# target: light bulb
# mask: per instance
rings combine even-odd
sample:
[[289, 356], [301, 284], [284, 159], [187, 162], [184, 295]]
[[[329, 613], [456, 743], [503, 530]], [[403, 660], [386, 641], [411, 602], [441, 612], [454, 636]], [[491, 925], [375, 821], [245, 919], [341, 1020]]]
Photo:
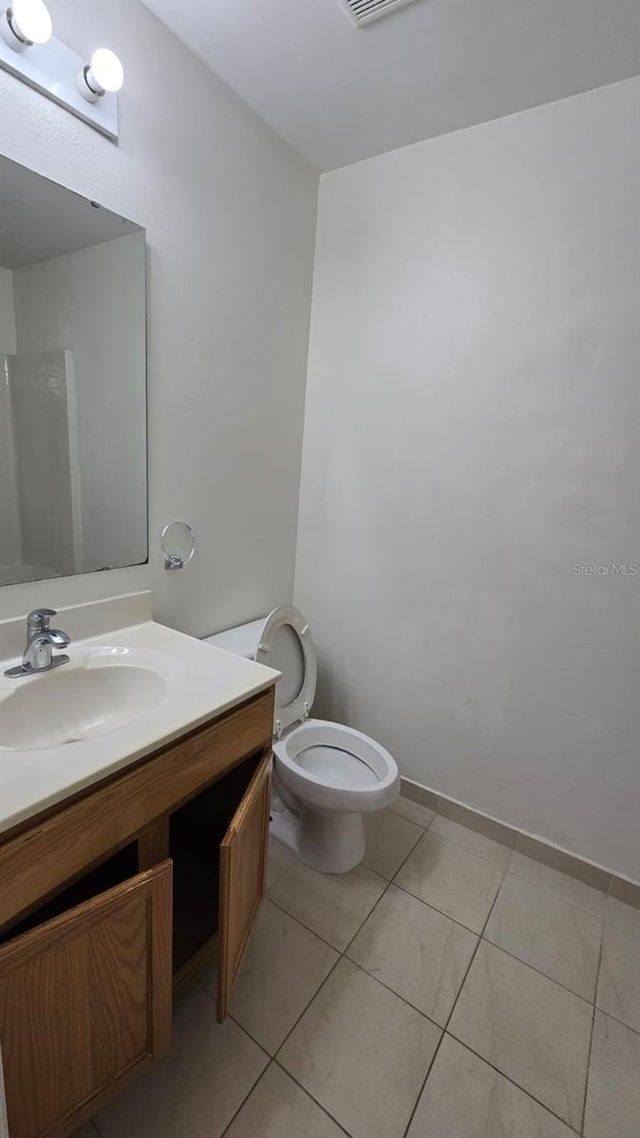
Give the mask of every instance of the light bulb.
[[13, 2], [3, 15], [0, 30], [5, 41], [16, 51], [21, 51], [34, 44], [45, 44], [52, 36], [52, 20], [49, 12], [43, 0], [13, 0]]
[[89, 82], [92, 75], [96, 82], [103, 91], [116, 92], [122, 87], [124, 80], [124, 72], [122, 64], [116, 54], [107, 48], [99, 48], [93, 54], [91, 58]]
[[92, 55], [90, 65], [85, 65], [77, 75], [77, 86], [80, 93], [88, 102], [96, 102], [107, 92], [117, 92], [122, 87], [124, 80], [124, 72], [122, 64], [116, 54], [107, 48], [99, 48]]

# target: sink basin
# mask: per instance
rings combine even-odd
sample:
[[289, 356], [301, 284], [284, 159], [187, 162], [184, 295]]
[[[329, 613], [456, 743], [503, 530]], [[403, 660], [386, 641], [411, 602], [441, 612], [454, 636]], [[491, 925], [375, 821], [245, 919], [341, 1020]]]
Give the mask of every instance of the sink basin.
[[0, 695], [0, 747], [17, 750], [51, 748], [109, 734], [132, 723], [158, 706], [166, 697], [175, 663], [158, 653], [111, 647], [81, 650], [71, 654], [71, 662], [57, 669], [37, 676], [4, 681]]

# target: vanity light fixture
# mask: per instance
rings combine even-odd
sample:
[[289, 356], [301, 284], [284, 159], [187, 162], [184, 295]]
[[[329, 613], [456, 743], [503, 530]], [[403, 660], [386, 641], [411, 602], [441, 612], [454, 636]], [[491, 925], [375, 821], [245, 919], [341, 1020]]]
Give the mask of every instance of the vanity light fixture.
[[99, 48], [92, 55], [90, 65], [84, 65], [78, 74], [77, 79], [78, 89], [85, 100], [92, 103], [103, 97], [107, 91], [114, 93], [120, 90], [124, 81], [124, 70], [121, 62], [116, 54], [107, 48]]
[[35, 44], [40, 45], [46, 44], [50, 40], [52, 33], [52, 20], [44, 0], [13, 0], [12, 4], [3, 12], [0, 18], [0, 33], [3, 39], [13, 51], [21, 53]]
[[0, 0], [0, 67], [114, 141], [118, 139], [118, 92], [123, 85], [124, 71], [122, 64], [114, 52], [104, 47], [95, 50], [89, 63], [52, 34], [52, 21], [44, 0], [12, 0], [7, 8], [5, 0]]

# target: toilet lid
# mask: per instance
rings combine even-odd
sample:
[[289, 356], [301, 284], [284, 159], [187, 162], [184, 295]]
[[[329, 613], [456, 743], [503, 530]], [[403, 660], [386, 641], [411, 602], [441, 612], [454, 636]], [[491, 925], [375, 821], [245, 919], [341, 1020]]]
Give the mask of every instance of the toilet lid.
[[308, 717], [315, 697], [317, 672], [315, 650], [309, 626], [300, 612], [292, 606], [281, 606], [270, 613], [264, 623], [255, 657], [256, 661], [279, 670], [282, 674], [276, 685], [275, 700], [275, 731], [277, 735], [291, 724], [302, 721]]

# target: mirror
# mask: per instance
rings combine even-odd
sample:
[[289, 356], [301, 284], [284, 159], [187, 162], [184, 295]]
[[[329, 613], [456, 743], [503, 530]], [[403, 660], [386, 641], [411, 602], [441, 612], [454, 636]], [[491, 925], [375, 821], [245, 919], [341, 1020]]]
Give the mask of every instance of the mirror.
[[145, 277], [145, 236], [142, 228], [0, 155], [0, 585], [138, 564], [147, 560]]

